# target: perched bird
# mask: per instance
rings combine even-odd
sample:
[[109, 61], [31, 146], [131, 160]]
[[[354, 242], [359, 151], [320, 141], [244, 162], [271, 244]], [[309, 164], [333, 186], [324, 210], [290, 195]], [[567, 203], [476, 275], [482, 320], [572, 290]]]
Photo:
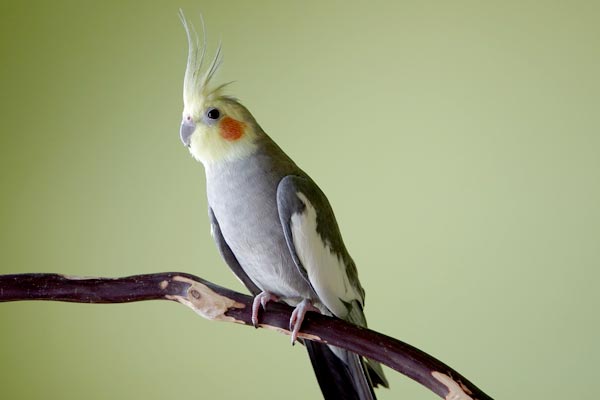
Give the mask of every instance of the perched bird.
[[[212, 79], [221, 62], [220, 45], [211, 63], [203, 70], [206, 51], [206, 36], [203, 23], [203, 42], [199, 40], [193, 26], [179, 13], [186, 32], [189, 46], [183, 89], [184, 107], [179, 137], [195, 159], [201, 162], [205, 169], [211, 231], [221, 254], [231, 269], [254, 296], [253, 321], [257, 325], [261, 309], [270, 301], [280, 301], [295, 307], [290, 322], [293, 344], [296, 339], [306, 311], [314, 311], [346, 320], [361, 326], [367, 326], [364, 314], [364, 291], [359, 281], [355, 264], [346, 249], [331, 207], [326, 197], [313, 180], [295, 164], [261, 128], [248, 110], [235, 99], [223, 93], [224, 85], [212, 86]], [[380, 364], [339, 348], [304, 340], [323, 395], [327, 399], [375, 399], [373, 387], [379, 385], [388, 386]]]

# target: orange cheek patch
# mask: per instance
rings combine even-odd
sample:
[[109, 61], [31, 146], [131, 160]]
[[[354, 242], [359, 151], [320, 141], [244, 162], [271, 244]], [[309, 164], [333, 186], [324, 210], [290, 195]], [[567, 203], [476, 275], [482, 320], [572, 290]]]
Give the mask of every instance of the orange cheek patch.
[[228, 117], [224, 117], [221, 121], [219, 125], [219, 130], [220, 134], [223, 138], [227, 140], [234, 141], [239, 139], [243, 136], [244, 132], [245, 124], [232, 118]]

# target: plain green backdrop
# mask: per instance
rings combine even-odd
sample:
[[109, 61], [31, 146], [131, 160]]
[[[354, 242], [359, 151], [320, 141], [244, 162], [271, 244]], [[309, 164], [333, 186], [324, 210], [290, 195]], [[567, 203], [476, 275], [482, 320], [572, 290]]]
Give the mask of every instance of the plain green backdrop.
[[[598, 2], [502, 1], [381, 2], [181, 1], [1, 1], [0, 6], [0, 273], [53, 272], [90, 276], [118, 276], [172, 270], [188, 271], [228, 287], [243, 290], [219, 256], [209, 234], [203, 167], [192, 159], [177, 137], [182, 108], [181, 90], [186, 53], [185, 35], [176, 14], [180, 6], [198, 26], [200, 12], [206, 21], [211, 52], [222, 39], [225, 59], [218, 81], [236, 80], [229, 92], [242, 100], [269, 134], [319, 183], [330, 199], [367, 293], [366, 311], [371, 327], [410, 343], [450, 364], [495, 398], [593, 398], [600, 360], [598, 323], [600, 248], [600, 31]], [[0, 398], [5, 399], [259, 399], [307, 399], [321, 396], [304, 350], [281, 334], [203, 320], [182, 306], [165, 302], [107, 305], [25, 302], [0, 304]], [[391, 390], [378, 391], [380, 399], [433, 399], [434, 394], [389, 369]]]

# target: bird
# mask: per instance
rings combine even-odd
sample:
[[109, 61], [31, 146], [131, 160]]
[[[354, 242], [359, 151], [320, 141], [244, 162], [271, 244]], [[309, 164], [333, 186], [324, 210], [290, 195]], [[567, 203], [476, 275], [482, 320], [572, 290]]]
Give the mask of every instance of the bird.
[[207, 42], [205, 24], [202, 18], [202, 41], [181, 9], [179, 15], [187, 36], [188, 50], [183, 87], [183, 111], [179, 134], [182, 142], [194, 158], [204, 165], [211, 232], [220, 253], [228, 266], [254, 297], [252, 308], [252, 322], [258, 326], [261, 312], [266, 312], [268, 302], [283, 302], [295, 308], [289, 321], [292, 344], [298, 339], [306, 347], [323, 396], [327, 400], [351, 399], [364, 400], [375, 399], [374, 386], [390, 387], [380, 364], [335, 346], [299, 339], [298, 335], [307, 312], [316, 312], [342, 319], [363, 327], [367, 326], [364, 309], [365, 292], [359, 281], [356, 266], [345, 246], [330, 203], [320, 188], [264, 131], [247, 108], [236, 98], [225, 93], [227, 84], [213, 85], [213, 79], [222, 62], [221, 43], [205, 68]]

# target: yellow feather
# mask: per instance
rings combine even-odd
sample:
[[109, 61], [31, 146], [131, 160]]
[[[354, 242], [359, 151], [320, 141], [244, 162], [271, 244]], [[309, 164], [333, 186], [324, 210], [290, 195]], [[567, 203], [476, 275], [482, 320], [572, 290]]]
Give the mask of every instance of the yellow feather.
[[231, 141], [222, 137], [219, 131], [219, 123], [211, 125], [204, 122], [201, 117], [197, 120], [195, 132], [191, 135], [190, 152], [195, 159], [201, 162], [207, 167], [214, 163], [229, 160], [233, 160], [243, 158], [253, 153], [257, 148], [256, 140], [258, 137], [260, 129], [250, 114], [243, 106], [233, 99], [225, 98], [221, 98], [216, 100], [203, 102], [200, 109], [205, 110], [214, 107], [219, 109], [222, 115], [226, 115], [236, 120], [244, 123], [245, 127], [243, 135], [237, 140]]

